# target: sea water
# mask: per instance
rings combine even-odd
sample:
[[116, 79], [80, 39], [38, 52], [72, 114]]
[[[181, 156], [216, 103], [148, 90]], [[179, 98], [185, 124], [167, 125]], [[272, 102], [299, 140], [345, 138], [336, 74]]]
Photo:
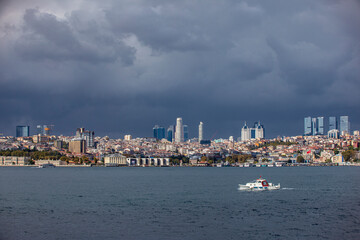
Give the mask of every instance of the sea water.
[[[118, 168], [95, 167], [91, 168], [51, 168], [39, 169], [27, 167], [1, 167], [0, 172], [0, 239], [137, 239], [360, 239], [360, 167], [293, 167], [271, 168], [193, 168], [189, 167], [145, 168], [128, 167]], [[281, 190], [255, 192], [239, 191], [237, 187], [261, 176], [274, 184], [281, 183]]]

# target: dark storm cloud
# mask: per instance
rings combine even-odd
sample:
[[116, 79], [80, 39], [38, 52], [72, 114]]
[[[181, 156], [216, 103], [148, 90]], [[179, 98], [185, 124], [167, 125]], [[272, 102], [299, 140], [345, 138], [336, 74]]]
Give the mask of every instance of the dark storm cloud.
[[76, 127], [83, 126], [93, 130], [100, 135], [120, 136], [127, 133], [137, 136], [150, 136], [152, 126], [156, 124], [167, 125], [174, 124], [176, 117], [182, 116], [190, 128], [190, 135], [195, 137], [198, 121], [206, 123], [207, 137], [211, 137], [217, 132], [216, 137], [238, 136], [243, 122], [262, 120], [270, 136], [302, 134], [303, 116], [349, 115], [353, 128], [359, 128], [359, 117], [360, 63], [359, 4], [356, 0], [336, 1], [160, 1], [107, 1], [103, 3], [96, 1], [44, 1], [38, 0], [31, 3], [17, 1], [7, 2], [5, 11], [0, 12], [0, 108], [5, 115], [0, 121], [0, 131], [11, 135], [16, 124], [55, 123], [58, 133], [71, 134]]
[[50, 59], [56, 61], [68, 60], [89, 62], [94, 64], [104, 62], [114, 62], [120, 57], [125, 64], [130, 65], [133, 63], [135, 49], [125, 46], [121, 39], [117, 41], [110, 35], [102, 34], [99, 26], [94, 21], [95, 24], [87, 23], [87, 29], [78, 29], [81, 22], [77, 16], [77, 12], [73, 12], [71, 18], [72, 22], [65, 20], [62, 21], [52, 14], [45, 13], [41, 12], [37, 9], [26, 9], [24, 16], [24, 20], [23, 35], [17, 41], [16, 50], [24, 57], [28, 60], [37, 60]]

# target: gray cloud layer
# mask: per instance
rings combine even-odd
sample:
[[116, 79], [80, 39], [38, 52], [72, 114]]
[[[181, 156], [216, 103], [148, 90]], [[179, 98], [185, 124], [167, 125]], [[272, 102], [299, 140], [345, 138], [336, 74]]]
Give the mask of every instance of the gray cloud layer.
[[3, 114], [0, 120], [0, 132], [13, 135], [15, 125], [50, 123], [56, 125], [57, 133], [72, 134], [75, 128], [82, 126], [94, 130], [100, 135], [120, 136], [127, 133], [137, 136], [150, 136], [153, 124], [169, 125], [174, 123], [176, 117], [181, 116], [190, 127], [190, 136], [196, 136], [196, 126], [200, 120], [206, 124], [208, 138], [217, 132], [217, 137], [238, 136], [243, 122], [261, 120], [265, 125], [268, 136], [302, 134], [304, 116], [349, 115], [353, 128], [359, 129], [360, 51], [360, 4], [356, 0], [334, 1], [185, 1], [139, 1], [107, 1], [103, 4], [96, 1], [34, 1], [26, 4], [21, 1], [5, 1], [0, 8], [0, 108]]

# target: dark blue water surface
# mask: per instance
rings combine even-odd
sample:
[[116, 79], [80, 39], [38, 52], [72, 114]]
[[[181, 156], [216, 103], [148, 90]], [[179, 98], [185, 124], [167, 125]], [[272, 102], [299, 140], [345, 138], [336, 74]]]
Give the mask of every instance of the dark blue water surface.
[[[294, 167], [272, 168], [184, 168], [177, 167], [161, 168], [61, 168], [38, 169], [23, 167], [1, 167], [0, 172], [0, 239], [171, 239], [360, 239], [360, 167]], [[261, 175], [272, 183], [281, 183], [282, 190], [261, 192], [247, 192], [237, 190], [238, 184], [254, 180]]]

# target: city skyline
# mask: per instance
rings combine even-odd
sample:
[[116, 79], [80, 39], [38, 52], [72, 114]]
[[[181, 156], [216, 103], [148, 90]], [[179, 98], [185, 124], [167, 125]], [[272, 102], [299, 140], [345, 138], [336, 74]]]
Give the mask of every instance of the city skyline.
[[[307, 116], [309, 117], [304, 117], [302, 132], [293, 135], [271, 136], [265, 137], [265, 129], [261, 121], [255, 121], [252, 128], [247, 126], [247, 122], [240, 128], [239, 135], [234, 134], [227, 136], [217, 136], [217, 131], [213, 134], [211, 139], [222, 138], [227, 138], [231, 136], [242, 140], [260, 138], [269, 139], [277, 137], [288, 136], [311, 135], [327, 135], [328, 131], [335, 129], [338, 130], [340, 135], [344, 130], [350, 134], [354, 131], [358, 131], [358, 129], [351, 129], [350, 126], [349, 116], [338, 116], [340, 117], [329, 116], [324, 118], [323, 116], [313, 117]], [[205, 139], [203, 129], [203, 122], [200, 122], [195, 131], [189, 134], [189, 126], [183, 123], [182, 117], [178, 117], [176, 120], [175, 125], [169, 125], [169, 127], [164, 127], [157, 124], [152, 128], [152, 134], [147, 134], [139, 136], [129, 135], [133, 137], [152, 137], [160, 140], [164, 138], [165, 139], [176, 142], [176, 126], [179, 120], [182, 126], [181, 139], [177, 142], [183, 142], [189, 139], [199, 138], [201, 131], [202, 135], [202, 139]], [[38, 134], [45, 135], [49, 135], [49, 131], [53, 129], [55, 125], [37, 125], [37, 132], [35, 133], [30, 132], [30, 126], [16, 126], [16, 134], [13, 136], [18, 136], [18, 128], [28, 128], [27, 133], [30, 136]], [[80, 130], [90, 133], [94, 136], [94, 132], [89, 131], [85, 131], [85, 128], [77, 128], [76, 136], [80, 136], [78, 132]], [[130, 133], [125, 131], [124, 135], [116, 136], [112, 136], [115, 138], [122, 138]], [[244, 128], [250, 132], [245, 134], [244, 138]], [[190, 129], [195, 129], [193, 125]], [[328, 122], [327, 122], [323, 119], [328, 119]], [[187, 138], [184, 137], [187, 132]], [[51, 129], [47, 127], [51, 126]], [[62, 133], [57, 135], [63, 135]]]
[[351, 129], [360, 129], [360, 89], [358, 68], [360, 61], [359, 42], [360, 4], [357, 0], [335, 1], [309, 1], [287, 2], [277, 0], [271, 1], [146, 1], [75, 1], [41, 0], [25, 1], [0, 1], [0, 108], [2, 115], [0, 122], [0, 134], [15, 135], [14, 126], [30, 126], [31, 131], [35, 131], [37, 125], [55, 125], [50, 134], [71, 135], [80, 125], [93, 130], [100, 136], [120, 137], [128, 133], [136, 137], [151, 137], [151, 130], [155, 124], [166, 127], [180, 115], [186, 122], [190, 138], [198, 136], [198, 125], [201, 120], [206, 124], [206, 139], [232, 136], [239, 137], [244, 120], [255, 123], [259, 118], [266, 127], [266, 137], [302, 135], [303, 131], [303, 117], [308, 116], [334, 116], [344, 115], [351, 117]]

